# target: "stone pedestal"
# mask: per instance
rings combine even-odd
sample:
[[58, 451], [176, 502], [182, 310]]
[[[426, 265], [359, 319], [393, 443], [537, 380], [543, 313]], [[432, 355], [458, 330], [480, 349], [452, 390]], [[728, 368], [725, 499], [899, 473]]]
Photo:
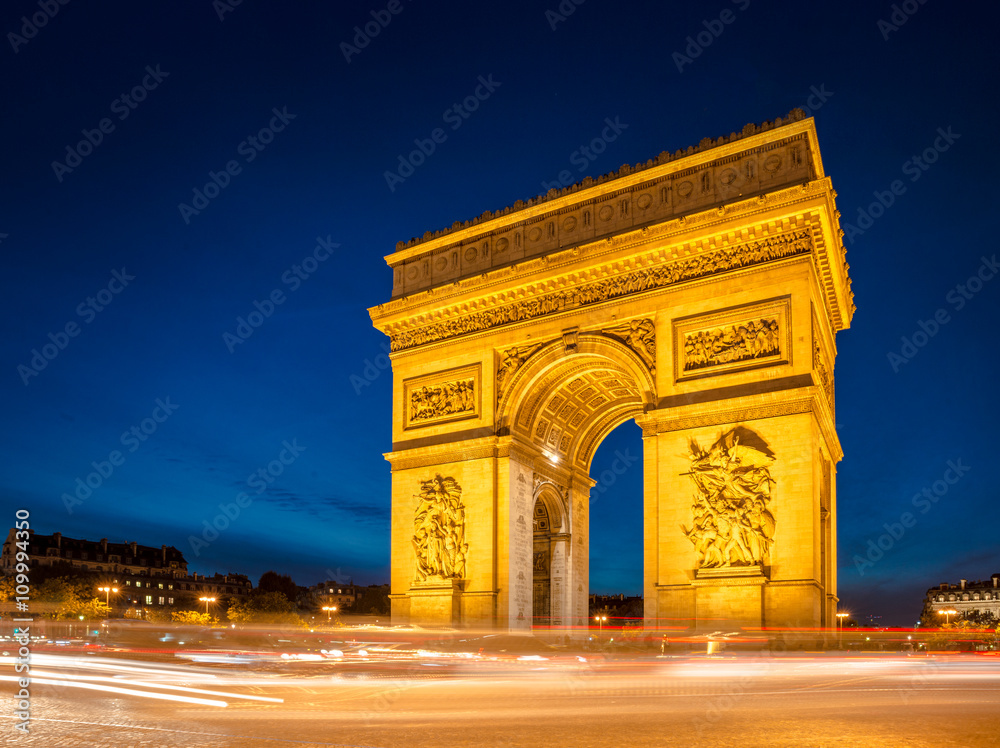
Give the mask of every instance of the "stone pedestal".
[[692, 584], [695, 589], [695, 609], [699, 629], [724, 630], [729, 631], [743, 627], [760, 628], [764, 621], [764, 590], [769, 581], [760, 565], [739, 567], [705, 568], [697, 570]]
[[422, 582], [414, 582], [409, 591], [410, 611], [413, 620], [424, 625], [451, 626], [461, 622], [461, 599], [465, 580], [434, 578], [430, 578]]

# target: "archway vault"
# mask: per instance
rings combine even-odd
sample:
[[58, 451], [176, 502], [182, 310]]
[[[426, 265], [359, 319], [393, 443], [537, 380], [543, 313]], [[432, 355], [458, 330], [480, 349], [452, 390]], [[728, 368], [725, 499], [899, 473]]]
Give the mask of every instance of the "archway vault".
[[498, 434], [511, 434], [524, 444], [530, 445], [551, 462], [567, 469], [588, 472], [593, 455], [604, 436], [622, 422], [638, 416], [655, 405], [655, 381], [648, 367], [631, 348], [610, 336], [598, 334], [580, 334], [569, 350], [561, 339], [542, 347], [512, 376], [509, 387], [501, 395], [497, 413]]
[[[536, 600], [553, 626], [585, 627], [589, 587], [589, 471], [597, 446], [618, 424], [634, 418], [643, 429], [644, 597], [647, 627], [682, 621], [701, 626], [831, 626], [836, 608], [836, 464], [842, 455], [835, 428], [833, 375], [838, 331], [849, 326], [854, 308], [833, 185], [824, 172], [813, 121], [797, 111], [788, 118], [757, 126], [555, 192], [399, 245], [386, 259], [393, 271], [392, 299], [369, 310], [375, 326], [389, 337], [393, 381], [392, 466], [392, 614], [394, 622], [479, 625], [526, 631]], [[385, 366], [365, 360], [363, 387]]]

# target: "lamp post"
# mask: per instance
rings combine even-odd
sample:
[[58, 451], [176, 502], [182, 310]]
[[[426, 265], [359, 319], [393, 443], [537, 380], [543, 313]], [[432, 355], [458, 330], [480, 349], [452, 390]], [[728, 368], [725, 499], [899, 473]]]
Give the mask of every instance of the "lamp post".
[[328, 625], [331, 620], [331, 616], [332, 612], [337, 612], [337, 606], [323, 606], [322, 609], [328, 613]]
[[597, 620], [599, 624], [599, 639], [603, 638], [602, 637], [603, 629], [603, 623], [607, 621], [607, 615], [598, 615], [594, 617], [596, 621]]
[[207, 617], [209, 612], [208, 608], [210, 603], [214, 603], [217, 599], [214, 597], [200, 597], [199, 600], [205, 603], [206, 608], [205, 613]]
[[843, 648], [843, 635], [842, 635], [844, 620], [847, 617], [849, 617], [849, 613], [845, 612], [837, 612], [836, 616], [838, 620], [839, 644], [840, 648]]
[[958, 611], [951, 609], [944, 609], [942, 610], [938, 610], [936, 614], [942, 614], [946, 616], [946, 625], [950, 624], [950, 615], [958, 614]]
[[104, 591], [106, 594], [106, 606], [110, 609], [109, 597], [112, 592], [116, 593], [118, 592], [118, 588], [107, 586], [99, 587], [99, 591]]

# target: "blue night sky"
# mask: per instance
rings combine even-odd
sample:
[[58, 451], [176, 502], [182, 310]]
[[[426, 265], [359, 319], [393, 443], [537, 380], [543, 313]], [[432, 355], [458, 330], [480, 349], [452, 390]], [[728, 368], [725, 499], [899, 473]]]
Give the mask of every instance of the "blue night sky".
[[[383, 259], [399, 241], [541, 194], [565, 169], [578, 181], [808, 106], [816, 118], [824, 165], [839, 195], [858, 310], [851, 329], [837, 336], [837, 421], [846, 457], [838, 467], [840, 591], [844, 607], [901, 624], [915, 621], [927, 586], [1000, 572], [996, 517], [998, 320], [1000, 280], [964, 284], [1000, 251], [993, 228], [997, 187], [997, 7], [993, 4], [912, 3], [915, 14], [892, 27], [890, 2], [771, 4], [748, 0], [677, 4], [604, 2], [390, 3], [399, 13], [347, 61], [342, 47], [386, 2], [242, 2], [219, 18], [227, 3], [68, 3], [49, 19], [36, 1], [14, 0], [0, 14], [3, 97], [0, 221], [3, 393], [1, 511], [11, 526], [16, 508], [28, 508], [37, 532], [179, 547], [197, 572], [276, 570], [308, 585], [336, 572], [362, 583], [387, 582], [389, 562], [390, 375], [383, 373], [360, 390], [351, 382], [385, 351], [366, 309], [389, 298], [392, 277]], [[592, 592], [640, 593], [642, 573], [641, 469], [636, 465], [592, 502]], [[448, 135], [413, 173], [389, 187], [385, 174], [438, 126]], [[598, 476], [621, 450], [641, 454], [639, 428], [628, 422], [605, 440], [592, 468]], [[219, 537], [196, 549], [188, 541], [243, 491], [252, 499]], [[916, 518], [876, 563], [859, 569], [854, 560], [907, 510]], [[100, 486], [68, 511], [63, 497], [116, 450], [122, 454]], [[241, 343], [223, 338], [276, 290], [283, 302]], [[951, 460], [963, 473], [934, 504], [914, 504], [914, 496], [947, 476]], [[588, 158], [577, 150], [601, 134], [607, 118], [624, 126], [604, 152]], [[919, 350], [900, 349], [940, 308], [948, 318]], [[463, 119], [448, 111], [481, 84], [491, 80], [492, 93]], [[897, 180], [898, 194], [871, 224], [858, 215]], [[893, 368], [887, 354], [916, 353]]]

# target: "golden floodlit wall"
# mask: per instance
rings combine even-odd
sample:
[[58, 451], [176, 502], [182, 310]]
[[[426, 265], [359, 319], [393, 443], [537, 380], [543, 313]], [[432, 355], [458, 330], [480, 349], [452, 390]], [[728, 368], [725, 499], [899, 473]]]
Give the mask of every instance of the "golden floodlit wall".
[[375, 326], [390, 338], [393, 373], [392, 474], [392, 620], [530, 631], [532, 624], [559, 627], [585, 626], [588, 613], [590, 462], [604, 435], [631, 418], [643, 428], [645, 612], [647, 627], [832, 625], [836, 602], [835, 466], [842, 456], [834, 425], [835, 332], [849, 326], [854, 307], [832, 185], [823, 172], [813, 120], [797, 113], [634, 166], [402, 243], [386, 258], [394, 274], [392, 300], [369, 310]]

